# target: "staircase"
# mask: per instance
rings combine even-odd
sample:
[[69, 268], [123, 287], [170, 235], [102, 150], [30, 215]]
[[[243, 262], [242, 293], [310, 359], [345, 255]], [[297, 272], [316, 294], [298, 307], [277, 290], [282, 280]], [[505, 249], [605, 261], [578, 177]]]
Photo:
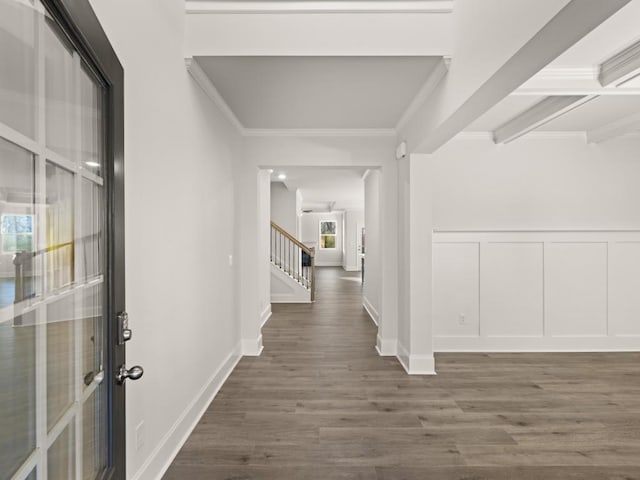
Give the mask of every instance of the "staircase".
[[270, 252], [272, 287], [271, 299], [273, 303], [308, 303], [315, 301], [315, 249], [308, 247], [278, 225], [271, 221]]

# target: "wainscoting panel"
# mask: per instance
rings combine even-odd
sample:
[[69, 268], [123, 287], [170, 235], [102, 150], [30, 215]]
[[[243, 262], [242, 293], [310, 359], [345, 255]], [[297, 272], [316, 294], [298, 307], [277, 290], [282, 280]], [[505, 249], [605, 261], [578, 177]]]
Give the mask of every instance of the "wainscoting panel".
[[433, 260], [433, 314], [435, 351], [557, 351], [640, 350], [640, 230], [616, 231], [434, 231]]
[[635, 335], [640, 336], [640, 242], [611, 242], [609, 249], [609, 287], [610, 291], [609, 306], [609, 334], [617, 336]]
[[477, 336], [479, 332], [479, 243], [457, 243], [455, 244], [438, 244], [433, 246], [433, 259], [434, 279], [439, 280], [434, 284], [433, 299], [433, 307], [435, 331], [444, 335], [453, 336]]
[[488, 336], [542, 336], [544, 332], [543, 258], [544, 243], [485, 243], [481, 255], [481, 303], [482, 333]]
[[607, 243], [548, 243], [545, 247], [545, 314], [546, 324], [545, 331], [551, 336], [562, 336], [607, 335]]

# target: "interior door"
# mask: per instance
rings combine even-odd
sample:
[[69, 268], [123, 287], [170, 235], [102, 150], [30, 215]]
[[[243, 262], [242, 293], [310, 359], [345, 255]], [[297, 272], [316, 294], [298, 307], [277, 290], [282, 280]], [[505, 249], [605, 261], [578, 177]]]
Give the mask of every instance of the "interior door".
[[124, 478], [124, 385], [115, 378], [124, 362], [123, 325], [118, 325], [117, 314], [124, 311], [124, 256], [122, 150], [122, 69], [86, 0], [0, 0], [0, 231], [0, 479], [67, 480], [71, 479]]

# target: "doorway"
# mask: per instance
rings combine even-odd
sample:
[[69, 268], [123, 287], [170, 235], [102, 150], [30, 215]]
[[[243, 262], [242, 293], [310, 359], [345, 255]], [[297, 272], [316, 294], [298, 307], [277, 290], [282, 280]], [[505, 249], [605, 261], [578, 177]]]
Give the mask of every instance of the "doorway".
[[123, 73], [119, 62], [87, 1], [0, 0], [0, 162], [0, 479], [77, 479], [124, 478], [124, 386], [116, 380], [116, 373], [124, 362], [124, 347], [116, 316], [124, 310], [123, 139]]

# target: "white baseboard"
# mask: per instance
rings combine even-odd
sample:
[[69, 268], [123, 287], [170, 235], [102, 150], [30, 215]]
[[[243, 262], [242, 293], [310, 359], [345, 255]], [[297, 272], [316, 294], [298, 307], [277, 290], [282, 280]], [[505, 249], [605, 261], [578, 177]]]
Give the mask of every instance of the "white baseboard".
[[377, 327], [379, 320], [379, 316], [378, 312], [372, 305], [368, 299], [363, 294], [363, 305], [365, 309], [368, 313], [371, 318], [376, 325]]
[[269, 304], [262, 313], [261, 316], [261, 328], [264, 326], [271, 316], [272, 315], [271, 304]]
[[377, 339], [376, 350], [380, 356], [397, 356], [397, 339], [384, 339], [377, 335]]
[[255, 339], [241, 339], [241, 351], [243, 356], [259, 356], [262, 352], [263, 348], [262, 339], [262, 333]]
[[568, 336], [545, 337], [537, 336], [507, 336], [467, 337], [435, 336], [433, 342], [435, 352], [575, 352], [640, 351], [640, 336], [577, 336]]
[[310, 293], [308, 299], [302, 299], [296, 298], [286, 294], [275, 294], [271, 293], [271, 303], [301, 303], [299, 304], [308, 303], [312, 303], [310, 299]]
[[405, 347], [399, 342], [397, 344], [397, 358], [407, 373], [411, 375], [435, 375], [435, 359], [433, 355], [411, 355]]
[[357, 272], [361, 271], [361, 268], [357, 266], [346, 266], [348, 267], [343, 266], [343, 269], [348, 272]]
[[195, 397], [164, 436], [158, 445], [134, 475], [129, 478], [133, 480], [150, 480], [162, 478], [165, 473], [220, 389], [234, 369], [241, 357], [240, 344], [238, 344], [214, 374]]

